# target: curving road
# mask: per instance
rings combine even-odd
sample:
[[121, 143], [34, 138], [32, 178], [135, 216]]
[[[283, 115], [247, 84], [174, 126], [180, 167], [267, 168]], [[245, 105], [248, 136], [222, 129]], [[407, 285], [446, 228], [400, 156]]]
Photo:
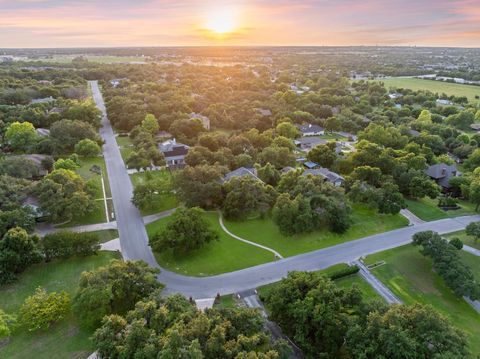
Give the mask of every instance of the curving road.
[[[277, 281], [293, 270], [309, 271], [323, 269], [335, 264], [352, 262], [362, 256], [407, 244], [411, 241], [411, 236], [418, 231], [427, 230], [433, 230], [442, 234], [464, 229], [472, 221], [480, 221], [480, 215], [439, 220], [415, 225], [367, 237], [308, 253], [225, 274], [201, 278], [184, 276], [162, 269], [158, 279], [166, 285], [166, 293], [180, 292], [187, 296], [198, 298], [214, 297], [217, 293], [224, 294], [239, 292]], [[132, 196], [133, 188], [115, 139], [114, 133], [106, 115], [104, 103], [96, 81], [91, 81], [90, 84], [95, 102], [103, 114], [102, 121], [101, 135], [105, 142], [103, 150], [107, 168], [116, 215], [122, 252], [124, 259], [143, 260], [153, 267], [159, 267], [148, 244], [148, 239], [142, 218], [138, 210], [130, 201]]]

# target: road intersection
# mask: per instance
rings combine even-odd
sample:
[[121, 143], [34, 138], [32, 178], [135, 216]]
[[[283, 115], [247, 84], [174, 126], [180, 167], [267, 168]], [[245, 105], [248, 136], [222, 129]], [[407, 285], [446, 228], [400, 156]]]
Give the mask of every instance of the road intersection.
[[123, 257], [127, 260], [142, 260], [150, 265], [162, 269], [158, 279], [166, 285], [165, 293], [179, 293], [196, 298], [214, 297], [217, 293], [226, 294], [244, 291], [277, 281], [284, 277], [291, 271], [310, 271], [323, 269], [335, 264], [352, 262], [363, 256], [373, 253], [397, 247], [409, 243], [413, 234], [419, 231], [428, 230], [433, 230], [442, 234], [464, 229], [469, 222], [480, 221], [480, 215], [444, 219], [436, 221], [416, 224], [411, 226], [359, 239], [323, 249], [228, 273], [207, 277], [191, 277], [182, 275], [160, 268], [148, 243], [148, 239], [143, 220], [138, 210], [131, 202], [133, 187], [117, 145], [114, 132], [107, 116], [103, 99], [96, 80], [90, 82], [95, 103], [102, 112], [102, 126], [100, 133], [105, 143], [103, 150], [108, 173], [120, 239], [120, 243]]

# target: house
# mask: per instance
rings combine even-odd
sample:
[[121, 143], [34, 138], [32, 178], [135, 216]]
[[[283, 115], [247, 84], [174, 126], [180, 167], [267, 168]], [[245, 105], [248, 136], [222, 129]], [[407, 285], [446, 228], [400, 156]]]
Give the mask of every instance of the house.
[[303, 125], [297, 125], [297, 127], [302, 134], [302, 136], [318, 136], [326, 134], [324, 128], [318, 125], [314, 124], [307, 124]]
[[257, 108], [256, 110], [258, 114], [264, 117], [268, 117], [273, 115], [272, 114], [271, 110], [262, 108]]
[[395, 92], [396, 93], [391, 93], [388, 95], [390, 99], [397, 99], [402, 97], [403, 95], [403, 94]]
[[449, 105], [453, 105], [453, 102], [449, 100], [445, 99], [437, 99], [436, 102], [437, 105], [447, 106]]
[[420, 132], [412, 129], [409, 129], [408, 132], [409, 135], [413, 137], [418, 137], [420, 136]]
[[196, 119], [200, 120], [203, 126], [206, 130], [210, 130], [210, 121], [208, 117], [197, 113], [192, 112], [192, 113], [189, 114], [189, 117], [191, 120]]
[[233, 178], [236, 177], [246, 177], [251, 178], [255, 180], [263, 182], [260, 178], [258, 178], [256, 169], [252, 168], [249, 168], [241, 167], [237, 169], [228, 173], [223, 177], [222, 182], [223, 183], [227, 182]]
[[29, 160], [34, 164], [37, 169], [36, 174], [33, 176], [39, 178], [44, 176], [48, 174], [48, 170], [44, 167], [50, 167], [46, 164], [50, 163], [50, 166], [54, 162], [52, 157], [48, 155], [40, 154], [27, 154], [23, 155], [20, 155], [12, 156], [18, 158], [23, 158]]
[[313, 148], [321, 144], [326, 144], [328, 141], [322, 138], [315, 136], [310, 136], [308, 137], [302, 137], [298, 139], [294, 140], [294, 144], [300, 149], [307, 152]]
[[319, 167], [319, 164], [316, 163], [311, 161], [306, 161], [308, 162], [304, 162], [303, 165], [308, 169], [313, 169]]
[[310, 174], [314, 176], [322, 176], [325, 180], [327, 182], [331, 183], [333, 186], [338, 187], [342, 186], [344, 182], [344, 178], [338, 174], [329, 170], [330, 169], [324, 168], [318, 168], [314, 169], [309, 169], [305, 170], [302, 176], [305, 176]]
[[478, 131], [480, 131], [480, 123], [473, 123], [475, 124], [471, 124], [470, 127], [472, 129]]
[[164, 156], [166, 163], [167, 168], [172, 168], [170, 169], [185, 167], [185, 156], [188, 154], [189, 146], [181, 143], [177, 143], [175, 139], [171, 139], [159, 144], [159, 149]]
[[426, 174], [434, 180], [435, 180], [437, 184], [441, 186], [444, 190], [448, 190], [452, 187], [449, 182], [450, 178], [460, 176], [461, 174], [457, 169], [456, 165], [448, 165], [444, 163], [440, 163], [433, 165], [429, 166], [425, 171]]
[[42, 137], [46, 137], [50, 135], [50, 131], [49, 129], [41, 128], [37, 128], [36, 131], [37, 135], [41, 136]]
[[53, 97], [51, 95], [50, 97], [34, 99], [31, 100], [29, 104], [36, 104], [49, 103], [55, 101]]

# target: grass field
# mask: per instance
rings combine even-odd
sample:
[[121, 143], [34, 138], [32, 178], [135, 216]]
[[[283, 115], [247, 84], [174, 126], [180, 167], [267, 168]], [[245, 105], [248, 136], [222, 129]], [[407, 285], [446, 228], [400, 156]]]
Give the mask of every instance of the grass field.
[[[354, 274], [335, 280], [335, 282], [339, 287], [344, 288], [349, 288], [354, 285], [354, 284], [358, 286], [365, 300], [376, 299], [382, 299], [371, 287], [359, 274]], [[276, 282], [257, 288], [260, 298], [264, 298], [279, 282]], [[331, 273], [344, 268], [348, 267], [348, 265], [344, 263], [339, 264], [324, 269], [317, 272], [322, 273], [328, 276]]]
[[305, 234], [290, 237], [282, 235], [277, 227], [271, 218], [261, 219], [256, 219], [240, 222], [225, 221], [225, 224], [231, 232], [241, 237], [274, 249], [279, 252], [282, 256], [287, 257], [335, 245], [345, 242], [382, 232], [388, 231], [408, 225], [408, 220], [400, 215], [383, 215], [376, 213], [377, 212], [364, 206], [354, 205], [352, 218], [353, 223], [347, 232], [340, 234], [334, 233], [326, 229]]
[[121, 155], [124, 162], [126, 162], [127, 159], [134, 150], [134, 148], [130, 139], [128, 136], [117, 136], [116, 138], [117, 144], [120, 150]]
[[469, 246], [480, 250], [480, 241], [475, 241], [473, 237], [471, 236], [467, 236], [464, 229], [461, 231], [455, 232], [444, 235], [447, 239], [451, 239], [455, 237], [458, 237], [465, 244]]
[[383, 82], [387, 88], [393, 87], [400, 88], [406, 88], [414, 90], [428, 90], [434, 93], [440, 94], [444, 93], [450, 96], [454, 95], [457, 96], [466, 96], [471, 103], [480, 103], [480, 99], [475, 99], [475, 95], [480, 95], [480, 86], [467, 85], [444, 82], [440, 81], [426, 80], [414, 78], [387, 78], [380, 81]]
[[[167, 210], [172, 209], [178, 206], [178, 201], [173, 193], [168, 193], [164, 194], [159, 194], [155, 195], [153, 200], [149, 208], [142, 209], [141, 212], [143, 216], [158, 213]], [[133, 186], [135, 187], [139, 184], [144, 183], [145, 181], [158, 179], [162, 180], [171, 181], [171, 174], [166, 170], [159, 171], [151, 171], [136, 173], [130, 176]]]
[[[73, 258], [66, 260], [54, 261], [47, 264], [34, 265], [22, 274], [17, 282], [0, 288], [0, 308], [9, 313], [16, 313], [26, 297], [32, 295], [37, 287], [42, 287], [49, 291], [65, 291], [72, 296], [76, 289], [79, 277], [82, 272], [106, 265], [110, 260], [118, 258], [118, 254], [111, 252], [99, 252], [99, 255], [81, 258]], [[16, 331], [7, 345], [0, 348], [0, 358], [7, 359], [13, 359], [34, 358], [39, 359], [86, 358], [94, 350], [89, 338], [93, 334], [92, 330], [79, 327], [72, 315], [45, 331], [31, 333], [20, 328]]]
[[[375, 268], [371, 271], [400, 298], [407, 304], [417, 303], [429, 304], [451, 320], [454, 324], [468, 333], [469, 337], [470, 347], [473, 353], [480, 353], [480, 315], [468, 304], [461, 298], [457, 297], [445, 284], [442, 278], [432, 271], [432, 264], [430, 259], [423, 256], [419, 253], [419, 248], [412, 245], [405, 246], [371, 255], [366, 258], [366, 263], [370, 264], [384, 260], [386, 264]], [[480, 263], [479, 258], [472, 258], [477, 261], [476, 268]], [[462, 258], [468, 253], [462, 253]]]
[[88, 232], [91, 233], [98, 235], [100, 243], [104, 243], [114, 239], [119, 238], [119, 235], [118, 230], [114, 229], [110, 229], [106, 230], [103, 230]]
[[[220, 227], [218, 215], [216, 212], [207, 212], [204, 217], [209, 221], [211, 226], [219, 235], [219, 240], [211, 242], [200, 249], [183, 255], [174, 255], [171, 250], [160, 253], [155, 253], [155, 257], [160, 265], [168, 269], [178, 273], [196, 276], [208, 276], [237, 270], [268, 262], [274, 260], [272, 253], [254, 246], [241, 242], [227, 235]], [[171, 219], [169, 216], [147, 225], [146, 228], [150, 239], [156, 233], [164, 228]]]
[[406, 199], [407, 208], [419, 218], [425, 221], [430, 221], [461, 216], [475, 214], [475, 205], [467, 201], [459, 200], [458, 203], [461, 208], [457, 210], [445, 211], [441, 209], [437, 206], [439, 200], [426, 197], [419, 200]]

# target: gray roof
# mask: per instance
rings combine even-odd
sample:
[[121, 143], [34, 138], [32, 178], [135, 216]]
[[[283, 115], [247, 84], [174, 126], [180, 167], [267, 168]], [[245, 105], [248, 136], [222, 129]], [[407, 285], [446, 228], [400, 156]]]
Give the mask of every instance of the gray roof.
[[162, 152], [166, 160], [173, 159], [182, 159], [188, 152], [189, 146], [185, 145], [186, 144], [179, 143], [174, 139], [172, 139], [159, 144], [159, 148], [160, 152]]
[[297, 125], [297, 127], [302, 133], [319, 132], [324, 131], [324, 128], [318, 125], [314, 124], [306, 124], [304, 125]]
[[50, 134], [50, 130], [45, 128], [38, 128], [37, 127], [36, 132], [39, 136], [43, 136], [43, 137], [51, 135]]
[[271, 116], [272, 114], [271, 110], [262, 108], [257, 108], [259, 109], [256, 109], [259, 114], [263, 116]]
[[257, 177], [255, 169], [251, 168], [250, 168], [241, 167], [237, 169], [226, 174], [222, 180], [223, 183], [227, 182], [233, 178], [236, 177], [249, 177], [256, 180], [261, 181], [260, 178]]
[[411, 128], [408, 132], [411, 136], [416, 137], [418, 137], [420, 134], [420, 132], [412, 129]]
[[304, 171], [302, 175], [305, 176], [309, 174], [311, 174], [315, 176], [323, 176], [328, 182], [332, 183], [339, 182], [343, 182], [344, 178], [338, 174], [329, 170], [330, 169], [324, 168], [320, 168], [316, 169], [308, 169]]
[[429, 166], [425, 171], [428, 176], [436, 180], [438, 184], [445, 188], [449, 188], [450, 186], [449, 181], [451, 177], [459, 176], [460, 172], [457, 169], [455, 165], [448, 165], [444, 163], [440, 163], [433, 165]]

